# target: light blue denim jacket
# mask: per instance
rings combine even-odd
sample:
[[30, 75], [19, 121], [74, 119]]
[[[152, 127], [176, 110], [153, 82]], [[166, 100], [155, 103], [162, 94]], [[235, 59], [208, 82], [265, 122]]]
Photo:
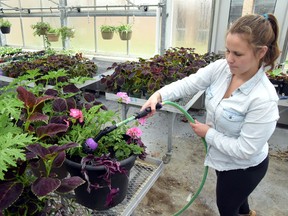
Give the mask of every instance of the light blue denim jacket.
[[268, 140], [274, 132], [279, 115], [278, 106], [278, 96], [273, 86], [265, 74], [262, 66], [255, 75], [232, 93], [231, 97], [227, 98], [223, 98], [231, 80], [232, 76], [228, 65], [226, 59], [222, 59], [214, 62], [205, 67], [200, 69], [197, 73], [168, 85], [159, 90], [163, 101], [168, 100], [173, 101], [180, 98], [195, 94], [200, 90], [205, 90], [206, 123], [211, 127], [208, 131], [205, 137], [208, 146], [208, 150], [204, 165], [206, 165], [220, 171], [226, 170], [243, 169], [257, 165], [263, 161], [268, 155]]

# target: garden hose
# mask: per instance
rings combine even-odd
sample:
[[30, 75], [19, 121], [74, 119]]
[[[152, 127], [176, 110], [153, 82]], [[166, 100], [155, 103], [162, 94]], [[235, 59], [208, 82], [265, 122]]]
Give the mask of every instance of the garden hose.
[[[203, 188], [204, 185], [207, 178], [208, 170], [208, 166], [205, 166], [204, 172], [201, 183], [198, 189], [194, 195], [186, 205], [180, 210], [173, 215], [176, 216], [177, 216], [182, 214], [194, 201], [200, 193]], [[176, 108], [182, 112], [188, 120], [188, 121], [193, 123], [195, 122], [194, 120], [185, 109], [176, 103], [169, 101], [166, 101], [162, 102], [162, 105], [170, 105]], [[207, 144], [204, 138], [201, 138], [204, 145], [205, 151], [206, 154], [207, 152]]]
[[[139, 119], [146, 116], [147, 114], [151, 112], [151, 108], [149, 107], [144, 110], [114, 125], [105, 128], [98, 133], [94, 139], [95, 142], [99, 141], [102, 137], [121, 126], [130, 122], [134, 120]], [[208, 171], [208, 166], [205, 166], [204, 172], [201, 183], [198, 189], [194, 195], [188, 203], [180, 210], [173, 215], [177, 216], [182, 214], [194, 201], [200, 193], [205, 183], [207, 177]], [[176, 108], [182, 112], [188, 120], [189, 121], [193, 123], [195, 122], [194, 120], [185, 109], [176, 103], [169, 101], [165, 101], [161, 104], [157, 103], [156, 108], [157, 110], [162, 108], [163, 105], [170, 105]], [[207, 153], [207, 144], [204, 138], [201, 138], [205, 148], [205, 153]], [[86, 152], [88, 153], [93, 150], [87, 148], [86, 142], [83, 146]]]

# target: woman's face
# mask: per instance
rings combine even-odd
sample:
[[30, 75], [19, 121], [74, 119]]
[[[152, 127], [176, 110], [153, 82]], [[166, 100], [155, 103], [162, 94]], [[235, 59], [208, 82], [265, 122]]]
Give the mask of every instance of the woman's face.
[[268, 48], [264, 46], [257, 51], [255, 55], [252, 48], [244, 38], [241, 34], [233, 34], [229, 33], [226, 38], [226, 52], [225, 56], [231, 71], [231, 73], [237, 76], [251, 77], [252, 76], [258, 71], [260, 59], [264, 56]]

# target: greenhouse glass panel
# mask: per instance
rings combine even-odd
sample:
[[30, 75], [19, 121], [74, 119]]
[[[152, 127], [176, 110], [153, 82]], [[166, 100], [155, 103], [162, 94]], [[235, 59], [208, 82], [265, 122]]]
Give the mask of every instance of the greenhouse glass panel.
[[196, 52], [200, 53], [204, 53], [208, 51], [209, 38], [211, 27], [212, 1], [212, 0], [181, 0], [177, 1], [173, 1], [173, 13], [172, 36], [172, 46], [177, 47], [186, 47], [195, 48]]
[[274, 13], [275, 8], [277, 0], [255, 0], [254, 5], [254, 13], [259, 14], [270, 13]]
[[237, 19], [242, 16], [246, 14], [252, 14], [250, 13], [259, 14], [270, 13], [274, 13], [275, 7], [277, 0], [257, 0], [253, 1], [249, 0], [231, 0], [230, 10], [229, 19], [229, 25]]

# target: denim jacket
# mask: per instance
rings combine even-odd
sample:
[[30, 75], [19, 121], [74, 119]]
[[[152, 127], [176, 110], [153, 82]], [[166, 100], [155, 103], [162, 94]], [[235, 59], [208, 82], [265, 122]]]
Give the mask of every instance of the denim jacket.
[[168, 85], [159, 90], [163, 101], [168, 100], [174, 100], [196, 94], [200, 90], [205, 90], [206, 123], [211, 127], [208, 131], [205, 137], [208, 146], [208, 150], [204, 164], [219, 171], [239, 169], [244, 169], [255, 166], [262, 162], [268, 156], [268, 140], [274, 132], [279, 115], [278, 106], [278, 96], [274, 87], [265, 74], [262, 66], [255, 75], [235, 90], [229, 98], [223, 98], [226, 91], [230, 83], [232, 76], [228, 65], [226, 59], [222, 59], [214, 62], [203, 68], [199, 69], [197, 73]]

